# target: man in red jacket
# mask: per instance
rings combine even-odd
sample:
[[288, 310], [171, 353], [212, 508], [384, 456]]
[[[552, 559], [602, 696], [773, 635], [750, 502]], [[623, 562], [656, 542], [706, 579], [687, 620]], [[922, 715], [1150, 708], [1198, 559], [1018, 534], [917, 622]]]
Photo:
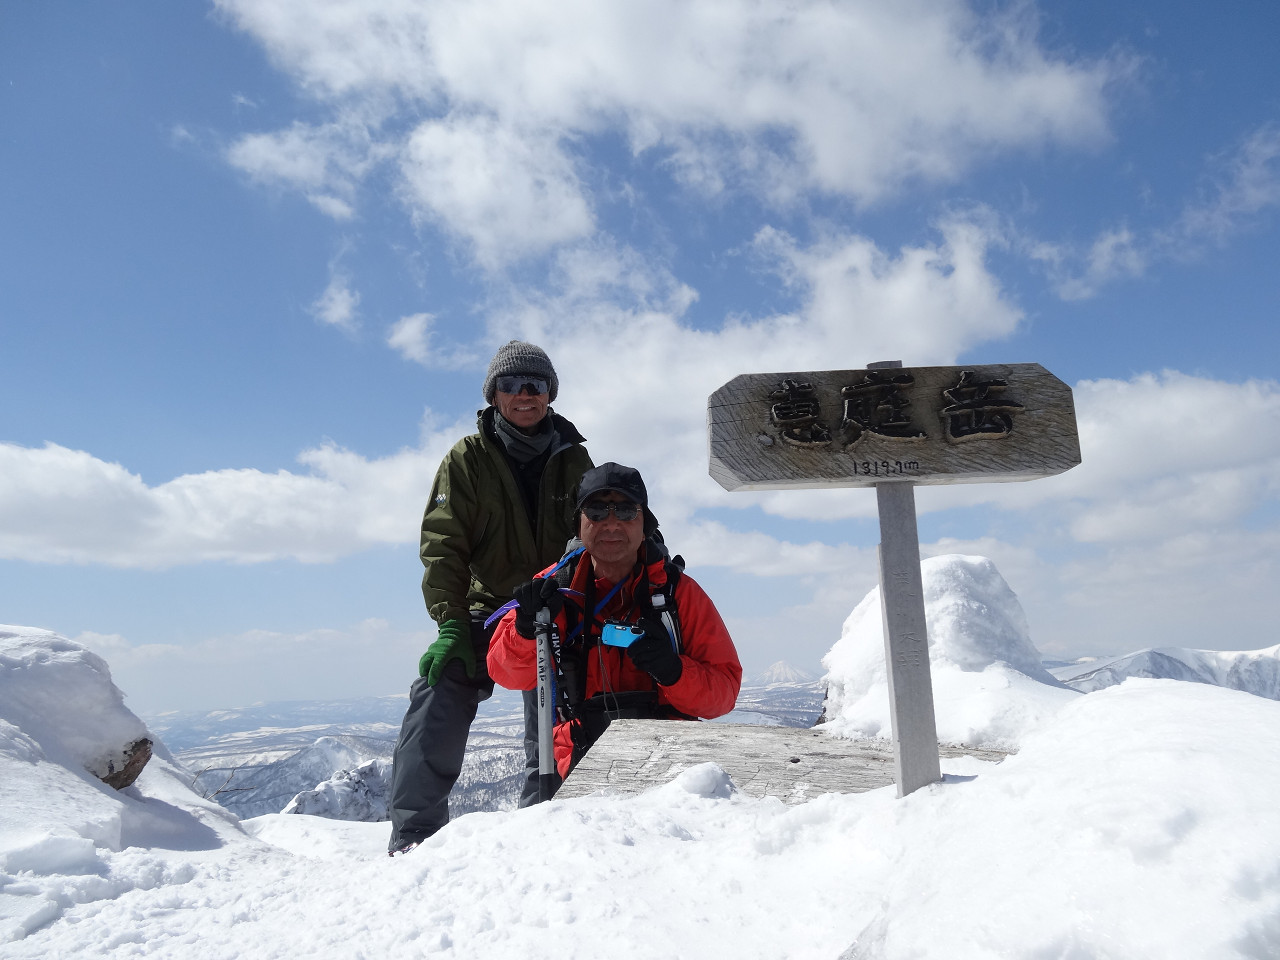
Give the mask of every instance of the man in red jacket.
[[563, 780], [613, 719], [634, 718], [694, 719], [719, 717], [733, 709], [741, 682], [741, 668], [734, 644], [715, 606], [694, 580], [683, 573], [681, 560], [667, 560], [638, 470], [607, 462], [584, 473], [577, 495], [576, 529], [583, 546], [514, 591], [512, 603], [495, 630], [487, 657], [490, 676], [505, 688], [527, 690], [536, 687], [535, 616], [543, 606], [551, 609], [557, 665], [556, 773]]

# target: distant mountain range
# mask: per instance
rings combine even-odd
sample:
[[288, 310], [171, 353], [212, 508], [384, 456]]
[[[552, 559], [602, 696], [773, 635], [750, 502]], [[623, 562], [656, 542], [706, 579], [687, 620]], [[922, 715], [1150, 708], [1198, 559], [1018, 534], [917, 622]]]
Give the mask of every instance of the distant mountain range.
[[[152, 733], [158, 736], [191, 773], [194, 787], [244, 819], [285, 810], [349, 819], [384, 820], [389, 764], [407, 700], [404, 695], [329, 701], [276, 702], [209, 712], [164, 714], [145, 718]], [[1164, 678], [1219, 685], [1280, 701], [1280, 646], [1255, 651], [1223, 652], [1175, 648], [1148, 649], [1120, 657], [1045, 664], [1056, 679], [1082, 692], [1099, 690], [1132, 677]], [[452, 813], [515, 808], [523, 778], [522, 709], [520, 694], [499, 689], [478, 711], [459, 783], [450, 799]], [[780, 660], [743, 685], [735, 710], [717, 722], [796, 727], [812, 727], [822, 713], [826, 683]]]
[[1050, 667], [1050, 673], [1059, 680], [1082, 692], [1091, 692], [1115, 685], [1130, 677], [1171, 679], [1210, 684], [1250, 693], [1270, 699], [1280, 700], [1280, 645], [1249, 651], [1213, 651], [1184, 648], [1150, 648], [1120, 657], [1090, 659]]
[[[191, 774], [194, 788], [245, 819], [284, 810], [362, 820], [379, 819], [376, 807], [386, 799], [384, 768], [371, 761], [390, 762], [408, 697], [392, 696], [330, 701], [276, 702], [210, 712], [170, 713], [145, 718], [150, 732], [159, 737]], [[522, 699], [518, 693], [500, 689], [477, 710], [461, 777], [449, 801], [453, 815], [479, 810], [514, 809], [524, 774]], [[736, 709], [721, 721], [799, 727], [812, 726], [821, 712], [824, 684], [780, 661], [742, 688]]]
[[[389, 764], [407, 700], [404, 695], [329, 701], [276, 702], [210, 712], [172, 713], [143, 718], [191, 774], [194, 787], [244, 819], [285, 810], [351, 819], [384, 820]], [[1280, 646], [1255, 651], [1225, 652], [1156, 647], [1120, 657], [1046, 663], [1051, 675], [1082, 693], [1099, 690], [1132, 677], [1163, 678], [1218, 685], [1280, 701]], [[454, 813], [515, 808], [523, 778], [522, 709], [520, 694], [499, 689], [478, 710], [460, 780], [449, 802]], [[822, 713], [826, 683], [811, 674], [780, 661], [744, 684], [734, 711], [716, 722], [796, 727], [812, 727]]]

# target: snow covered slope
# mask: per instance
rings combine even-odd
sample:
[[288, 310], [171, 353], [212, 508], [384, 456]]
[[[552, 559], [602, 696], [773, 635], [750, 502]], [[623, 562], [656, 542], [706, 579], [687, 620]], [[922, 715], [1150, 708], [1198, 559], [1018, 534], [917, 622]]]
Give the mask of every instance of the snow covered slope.
[[[988, 558], [950, 555], [927, 559], [921, 564], [938, 737], [945, 742], [1016, 751], [1024, 737], [1079, 695], [1047, 673], [1030, 638], [1026, 619], [1017, 598]], [[879, 587], [870, 591], [845, 621], [841, 637], [824, 658], [828, 683], [827, 720], [832, 734], [854, 737], [890, 737], [891, 727]]]
[[1213, 684], [1280, 701], [1280, 645], [1252, 651], [1213, 651], [1182, 648], [1151, 648], [1116, 658], [1092, 659], [1053, 668], [1049, 671], [1061, 681], [1082, 692], [1096, 691], [1121, 682], [1130, 677], [1161, 678]]

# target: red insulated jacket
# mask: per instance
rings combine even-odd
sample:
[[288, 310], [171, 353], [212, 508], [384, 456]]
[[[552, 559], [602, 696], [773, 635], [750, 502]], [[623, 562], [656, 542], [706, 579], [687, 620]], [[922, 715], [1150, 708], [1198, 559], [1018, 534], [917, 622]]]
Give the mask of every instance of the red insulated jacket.
[[[600, 624], [606, 619], [634, 622], [648, 610], [647, 597], [634, 595], [645, 579], [639, 568], [593, 620], [591, 635], [586, 641], [586, 698], [606, 692], [657, 691], [658, 702], [691, 717], [714, 718], [732, 711], [740, 688], [742, 671], [734, 644], [714, 604], [698, 584], [688, 575], [680, 575], [673, 593], [682, 635], [682, 672], [679, 680], [670, 686], [659, 686], [650, 675], [636, 667], [623, 649], [599, 644]], [[521, 636], [515, 628], [515, 608], [504, 614], [493, 635], [487, 658], [490, 677], [508, 689], [533, 689], [537, 686], [535, 640]], [[573, 623], [581, 623], [581, 610], [591, 564], [579, 561], [568, 588], [561, 590], [567, 607], [574, 607]], [[560, 776], [565, 778], [572, 766], [574, 722], [557, 722], [555, 733], [556, 766]], [[660, 559], [645, 568], [650, 589], [655, 590], [667, 582], [664, 564]], [[597, 579], [591, 592], [598, 598], [606, 597], [615, 584]], [[560, 637], [566, 636], [568, 615], [563, 610], [555, 622]], [[536, 576], [545, 577], [556, 568], [556, 564]]]

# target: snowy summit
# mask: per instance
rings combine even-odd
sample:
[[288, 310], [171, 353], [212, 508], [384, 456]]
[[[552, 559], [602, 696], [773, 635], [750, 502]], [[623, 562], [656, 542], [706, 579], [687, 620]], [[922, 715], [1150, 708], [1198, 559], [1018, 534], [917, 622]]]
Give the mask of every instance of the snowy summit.
[[[796, 806], [745, 797], [713, 762], [638, 796], [559, 800], [524, 810], [464, 815], [406, 857], [385, 857], [386, 825], [275, 813], [243, 821], [191, 791], [162, 744], [134, 786], [114, 791], [89, 770], [140, 729], [100, 658], [58, 635], [18, 627], [0, 628], [0, 948], [6, 959], [158, 957], [254, 960], [312, 957], [595, 958], [606, 943], [610, 957], [927, 958], [1159, 957], [1163, 960], [1275, 957], [1280, 949], [1280, 821], [1273, 808], [1280, 781], [1280, 703], [1241, 692], [1169, 680], [1132, 680], [1088, 695], [1061, 689], [1038, 672], [1016, 601], [991, 564], [979, 558], [951, 557], [925, 562], [936, 681], [946, 697], [970, 696], [970, 710], [942, 698], [939, 723], [953, 735], [1020, 744], [1019, 753], [996, 765], [971, 758], [943, 759], [944, 781], [897, 800], [892, 787], [854, 795], [828, 794]], [[877, 733], [872, 620], [864, 600], [827, 660], [836, 694], [830, 729]], [[332, 788], [308, 799], [323, 808]]]

